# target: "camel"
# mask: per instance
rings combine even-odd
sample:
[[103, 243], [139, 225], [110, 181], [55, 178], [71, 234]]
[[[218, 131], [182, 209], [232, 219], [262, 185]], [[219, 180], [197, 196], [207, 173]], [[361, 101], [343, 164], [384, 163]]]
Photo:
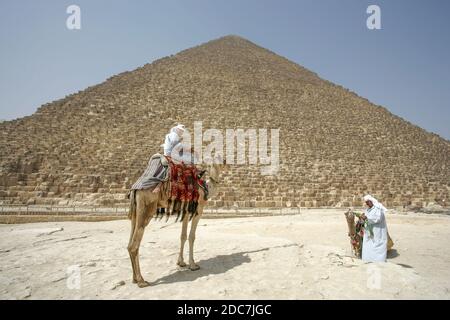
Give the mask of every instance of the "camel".
[[[133, 272], [133, 283], [135, 283], [141, 288], [149, 286], [149, 282], [145, 281], [141, 274], [139, 262], [139, 248], [146, 227], [157, 212], [157, 208], [162, 204], [167, 203], [168, 198], [166, 189], [170, 183], [165, 181], [160, 189], [155, 192], [149, 189], [145, 190], [137, 190], [131, 193], [130, 199], [131, 203], [129, 215], [131, 222], [131, 232], [128, 247], [128, 251], [130, 256]], [[189, 221], [189, 215], [183, 213], [182, 217], [181, 244], [177, 264], [179, 267], [186, 267], [183, 254], [185, 243], [189, 239], [189, 269], [194, 271], [200, 268], [195, 262], [194, 257], [194, 244], [198, 223], [202, 216], [204, 208], [207, 202], [204, 198], [204, 192], [202, 188], [199, 188], [199, 197], [197, 209], [195, 214], [191, 216], [191, 226], [188, 237], [187, 232]], [[206, 183], [208, 187], [208, 197], [211, 197], [217, 189], [219, 182], [219, 175], [225, 164], [221, 162], [209, 165], [206, 171], [207, 175]]]
[[345, 213], [346, 221], [347, 219], [348, 231], [348, 235], [350, 238], [351, 250], [354, 256], [358, 258], [362, 257], [361, 256], [362, 242], [362, 238], [356, 231], [355, 217], [355, 213], [350, 209], [348, 209]]

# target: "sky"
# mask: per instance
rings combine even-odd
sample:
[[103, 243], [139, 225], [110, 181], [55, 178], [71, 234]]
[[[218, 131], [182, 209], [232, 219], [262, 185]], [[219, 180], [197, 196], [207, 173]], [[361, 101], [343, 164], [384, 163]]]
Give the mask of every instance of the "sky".
[[[129, 0], [125, 1], [111, 0], [0, 0], [0, 119], [7, 120], [30, 115], [41, 105], [102, 82], [120, 72], [129, 71], [160, 58], [225, 35], [236, 34], [291, 60], [315, 72], [323, 78], [345, 87], [410, 122], [450, 140], [450, 1], [444, 0], [291, 0]], [[81, 8], [81, 30], [69, 30], [65, 22], [69, 16], [65, 9], [74, 4]], [[379, 5], [381, 12], [381, 30], [368, 30], [366, 21], [370, 14], [366, 12], [368, 5]]]

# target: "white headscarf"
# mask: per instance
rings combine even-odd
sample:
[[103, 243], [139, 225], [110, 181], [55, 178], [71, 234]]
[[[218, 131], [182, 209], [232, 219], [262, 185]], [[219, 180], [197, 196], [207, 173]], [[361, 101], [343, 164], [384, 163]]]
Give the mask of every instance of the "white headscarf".
[[388, 210], [375, 198], [371, 195], [365, 195], [363, 199], [364, 199], [365, 202], [370, 201], [372, 202], [374, 206], [380, 209], [385, 212]]
[[174, 132], [178, 134], [180, 136], [184, 133], [185, 129], [185, 126], [181, 124], [176, 125], [178, 126], [173, 127], [170, 131], [170, 132]]
[[[165, 147], [168, 142], [167, 143], [168, 136], [169, 136], [173, 133], [177, 134], [180, 137], [182, 137], [183, 134], [186, 129], [184, 125], [180, 124], [177, 124], [177, 126], [172, 127], [170, 130], [169, 134], [166, 135], [166, 139], [165, 143], [160, 145], [160, 147], [165, 148]], [[170, 138], [169, 141], [170, 143]]]

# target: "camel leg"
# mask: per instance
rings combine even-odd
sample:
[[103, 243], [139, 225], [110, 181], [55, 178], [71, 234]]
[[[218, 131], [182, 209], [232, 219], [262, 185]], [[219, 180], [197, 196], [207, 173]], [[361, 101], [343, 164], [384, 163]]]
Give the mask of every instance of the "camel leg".
[[178, 259], [177, 264], [178, 265], [181, 267], [185, 267], [186, 265], [186, 263], [184, 261], [184, 249], [185, 243], [187, 239], [187, 234], [188, 222], [188, 217], [186, 214], [182, 222], [182, 229], [180, 239], [180, 250]]
[[138, 285], [141, 288], [151, 285], [146, 281], [145, 281], [141, 274], [139, 262], [139, 249], [140, 245], [146, 226], [149, 222], [152, 217], [156, 212], [156, 202], [152, 204], [147, 208], [143, 202], [143, 200], [138, 198], [137, 200], [136, 213], [136, 220], [135, 229], [130, 243], [128, 247], [129, 254], [131, 259], [134, 263], [134, 274], [133, 279]]
[[[194, 258], [194, 243], [196, 234], [196, 230], [199, 222], [202, 215], [202, 212], [198, 212], [194, 217], [191, 224], [191, 227], [189, 235], [189, 266], [190, 270], [194, 271], [200, 269], [200, 267], [195, 263]], [[203, 208], [199, 208], [197, 209], [203, 211]]]
[[166, 214], [166, 220], [165, 222], [167, 223], [169, 219], [172, 212], [172, 204], [173, 202], [170, 198], [168, 201], [168, 205], [166, 211], [167, 209]]
[[[128, 248], [130, 248], [132, 243], [133, 236], [135, 232], [136, 220], [136, 215], [132, 215], [131, 220], [131, 230], [130, 237], [128, 245]], [[135, 266], [133, 257], [132, 256], [130, 252], [130, 258], [132, 266], [133, 274], [133, 283], [137, 283], [137, 281], [135, 275]]]
[[128, 250], [133, 270], [133, 283], [138, 283], [141, 277], [142, 276], [138, 276], [139, 272], [140, 272], [136, 263], [137, 259], [136, 258], [138, 254], [140, 242], [142, 238], [143, 231], [144, 227], [144, 222], [141, 218], [137, 218], [143, 216], [145, 208], [142, 204], [137, 203], [136, 208], [136, 216], [131, 220], [134, 220], [134, 227], [132, 227], [132, 232], [128, 246]]
[[135, 265], [135, 271], [134, 280], [140, 288], [142, 288], [151, 285], [146, 281], [145, 281], [141, 274], [139, 262], [139, 248], [144, 232], [145, 227], [141, 225], [137, 225], [136, 227], [136, 231], [133, 238], [132, 243], [129, 250]]

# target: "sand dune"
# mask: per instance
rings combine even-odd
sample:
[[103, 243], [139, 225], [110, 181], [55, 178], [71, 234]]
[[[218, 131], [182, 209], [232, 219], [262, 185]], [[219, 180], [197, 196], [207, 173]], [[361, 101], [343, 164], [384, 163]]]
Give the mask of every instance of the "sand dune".
[[[365, 264], [351, 257], [343, 210], [309, 210], [299, 215], [226, 219], [202, 219], [198, 231], [196, 245], [196, 259], [201, 268], [198, 272], [180, 268], [175, 265], [178, 253], [180, 224], [151, 223], [145, 234], [140, 251], [143, 276], [154, 285], [143, 290], [131, 283], [131, 267], [126, 249], [129, 233], [129, 220], [103, 222], [60, 222], [13, 225], [0, 225], [0, 299], [7, 299], [272, 299], [404, 299], [415, 298], [450, 299], [450, 291], [450, 216], [409, 213], [405, 215], [388, 215], [388, 226], [395, 243], [396, 251], [392, 252], [386, 264]], [[76, 275], [80, 273], [79, 289]]]

